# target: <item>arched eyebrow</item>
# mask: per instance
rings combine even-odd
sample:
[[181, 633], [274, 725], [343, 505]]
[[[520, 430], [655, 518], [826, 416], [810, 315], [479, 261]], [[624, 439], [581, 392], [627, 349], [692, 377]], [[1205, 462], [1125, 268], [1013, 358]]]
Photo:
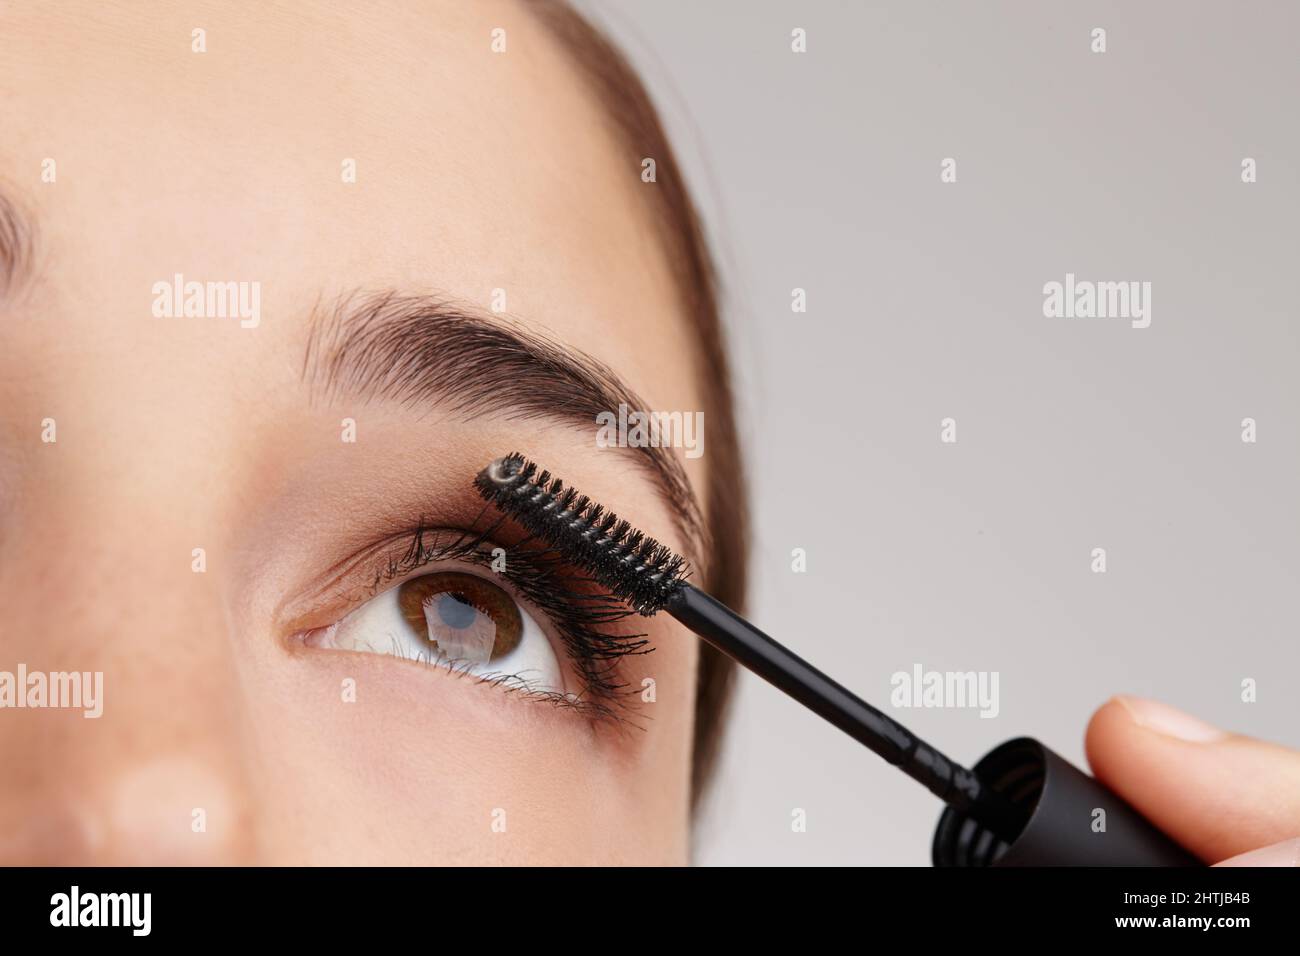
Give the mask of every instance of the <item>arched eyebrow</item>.
[[32, 277], [35, 259], [36, 233], [35, 223], [10, 199], [0, 192], [0, 295], [4, 295], [21, 286]]
[[[383, 400], [414, 408], [434, 406], [470, 420], [491, 414], [509, 420], [551, 420], [594, 431], [600, 412], [617, 412], [621, 403], [633, 410], [648, 410], [648, 406], [611, 368], [586, 353], [561, 344], [494, 313], [452, 299], [392, 291], [352, 292], [314, 310], [302, 371], [303, 379], [318, 399]], [[632, 455], [635, 466], [652, 481], [671, 514], [688, 554], [697, 561], [709, 553], [701, 509], [681, 462], [665, 447], [645, 446], [622, 449]]]

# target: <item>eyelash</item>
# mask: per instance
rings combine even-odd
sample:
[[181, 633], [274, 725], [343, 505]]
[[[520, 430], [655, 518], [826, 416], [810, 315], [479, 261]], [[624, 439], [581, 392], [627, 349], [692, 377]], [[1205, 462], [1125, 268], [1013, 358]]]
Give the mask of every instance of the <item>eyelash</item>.
[[[591, 717], [627, 722], [626, 702], [637, 690], [621, 679], [619, 664], [626, 658], [651, 653], [654, 649], [645, 634], [616, 634], [609, 628], [636, 613], [568, 564], [555, 550], [528, 537], [505, 551], [505, 569], [499, 572], [531, 606], [541, 612], [556, 633], [582, 681], [582, 691], [575, 695], [511, 686], [511, 675], [495, 675], [477, 678], [521, 695], [576, 709]], [[504, 521], [500, 518], [483, 531], [429, 528], [422, 520], [405, 535], [408, 543], [403, 554], [391, 554], [376, 574], [368, 596], [377, 595], [388, 583], [434, 563], [457, 560], [490, 569], [495, 559], [490, 549]], [[437, 533], [451, 533], [457, 536], [448, 542], [428, 543], [426, 539]]]

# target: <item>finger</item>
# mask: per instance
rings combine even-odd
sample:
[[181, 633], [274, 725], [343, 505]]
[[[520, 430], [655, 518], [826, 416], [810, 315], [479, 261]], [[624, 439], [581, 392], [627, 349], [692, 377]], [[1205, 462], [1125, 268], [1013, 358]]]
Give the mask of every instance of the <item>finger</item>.
[[1232, 857], [1216, 865], [1224, 867], [1300, 867], [1300, 838], [1288, 840]]
[[1300, 753], [1272, 744], [1225, 732], [1167, 705], [1133, 697], [1115, 697], [1095, 713], [1087, 729], [1086, 746], [1089, 763], [1097, 777], [1171, 837], [1204, 860], [1212, 863], [1300, 835]]

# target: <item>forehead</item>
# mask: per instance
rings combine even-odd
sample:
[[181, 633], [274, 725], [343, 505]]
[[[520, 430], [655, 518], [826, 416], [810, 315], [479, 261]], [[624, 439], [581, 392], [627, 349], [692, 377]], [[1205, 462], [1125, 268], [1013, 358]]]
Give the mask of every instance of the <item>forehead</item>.
[[[279, 8], [133, 4], [109, 11], [95, 4], [6, 11], [0, 71], [4, 86], [22, 93], [6, 98], [0, 177], [40, 224], [44, 301], [95, 307], [117, 318], [142, 313], [141, 324], [113, 321], [111, 336], [156, 335], [146, 322], [151, 284], [179, 272], [195, 280], [260, 281], [262, 289], [261, 347], [294, 348], [311, 305], [321, 296], [355, 286], [395, 286], [438, 291], [486, 305], [502, 289], [508, 312], [582, 347], [623, 372], [648, 399], [693, 408], [680, 362], [658, 360], [665, 331], [680, 334], [672, 285], [652, 221], [635, 145], [619, 141], [562, 50], [522, 4], [449, 2]], [[56, 162], [57, 182], [40, 181], [45, 160]], [[111, 335], [102, 322], [86, 335]], [[68, 322], [86, 310], [70, 307]]]

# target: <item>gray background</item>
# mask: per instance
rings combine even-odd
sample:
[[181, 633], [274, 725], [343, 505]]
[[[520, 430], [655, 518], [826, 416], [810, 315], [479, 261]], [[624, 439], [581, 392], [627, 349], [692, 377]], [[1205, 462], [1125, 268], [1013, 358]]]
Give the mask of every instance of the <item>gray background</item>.
[[[968, 763], [1005, 738], [1029, 732], [1080, 763], [1087, 717], [1114, 692], [1157, 697], [1225, 727], [1300, 747], [1295, 587], [1300, 542], [1297, 337], [1298, 5], [1291, 3], [1020, 3], [607, 1], [583, 5], [627, 50], [654, 92], [704, 212], [723, 272], [754, 495], [752, 619], [860, 694], [887, 708], [892, 672], [911, 669], [999, 671], [1001, 715], [988, 721], [972, 710], [892, 711], [951, 755]], [[938, 801], [756, 678], [744, 676], [720, 774], [700, 826], [696, 856], [704, 864], [925, 864]], [[1082, 279], [1151, 281], [1152, 326], [1134, 330], [1125, 319], [1045, 319], [1042, 286], [1070, 270]], [[1108, 53], [1090, 53], [1090, 29], [1107, 28]], [[957, 159], [958, 183], [940, 184], [940, 160]], [[807, 29], [808, 53], [790, 53], [791, 28]], [[941, 444], [939, 421], [957, 419], [958, 443]], [[1090, 572], [1092, 548], [1107, 548], [1108, 573]], [[790, 550], [807, 549], [808, 573], [792, 574]], [[1257, 159], [1258, 183], [1239, 181], [1244, 156]], [[807, 289], [808, 313], [790, 312], [792, 288]], [[1258, 444], [1242, 443], [1240, 421], [1258, 420]], [[1258, 703], [1240, 702], [1240, 681], [1258, 681]], [[807, 833], [791, 833], [791, 810], [807, 811]]]

